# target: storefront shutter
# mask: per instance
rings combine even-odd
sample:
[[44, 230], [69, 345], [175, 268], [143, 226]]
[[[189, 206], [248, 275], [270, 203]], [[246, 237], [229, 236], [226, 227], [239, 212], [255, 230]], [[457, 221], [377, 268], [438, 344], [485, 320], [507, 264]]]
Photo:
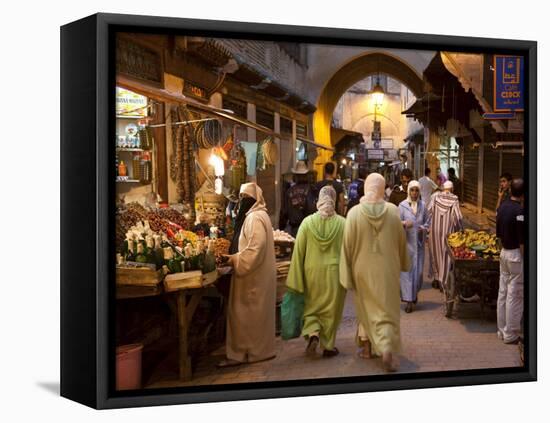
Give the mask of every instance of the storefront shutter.
[[463, 201], [477, 206], [478, 192], [478, 158], [479, 152], [477, 148], [472, 148], [472, 144], [465, 144], [463, 151], [464, 156], [463, 165]]
[[498, 149], [494, 149], [490, 145], [485, 147], [484, 155], [483, 186], [483, 208], [493, 211], [495, 210], [498, 197], [499, 177], [499, 157], [500, 153]]
[[521, 153], [509, 153], [503, 150], [502, 155], [502, 167], [501, 173], [508, 172], [515, 178], [524, 177], [524, 168], [523, 166], [524, 162], [524, 158]]

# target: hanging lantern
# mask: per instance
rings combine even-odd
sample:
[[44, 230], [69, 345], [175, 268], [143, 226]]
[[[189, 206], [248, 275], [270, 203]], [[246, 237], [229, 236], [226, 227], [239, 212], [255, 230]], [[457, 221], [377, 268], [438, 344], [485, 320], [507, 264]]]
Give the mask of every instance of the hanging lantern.
[[209, 164], [214, 167], [214, 172], [216, 177], [223, 176], [224, 176], [225, 171], [225, 167], [223, 159], [217, 155], [213, 153], [210, 156], [209, 160]]
[[378, 79], [376, 84], [371, 92], [373, 96], [374, 102], [376, 106], [379, 106], [383, 104], [384, 98], [385, 93], [383, 88], [380, 84], [379, 79]]

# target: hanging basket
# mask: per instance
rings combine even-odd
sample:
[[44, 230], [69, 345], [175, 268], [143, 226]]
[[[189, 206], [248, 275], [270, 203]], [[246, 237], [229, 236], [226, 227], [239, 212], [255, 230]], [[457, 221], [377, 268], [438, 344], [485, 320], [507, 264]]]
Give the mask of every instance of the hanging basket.
[[270, 138], [263, 142], [262, 146], [262, 150], [266, 166], [267, 165], [275, 165], [279, 158], [279, 153], [277, 144]]

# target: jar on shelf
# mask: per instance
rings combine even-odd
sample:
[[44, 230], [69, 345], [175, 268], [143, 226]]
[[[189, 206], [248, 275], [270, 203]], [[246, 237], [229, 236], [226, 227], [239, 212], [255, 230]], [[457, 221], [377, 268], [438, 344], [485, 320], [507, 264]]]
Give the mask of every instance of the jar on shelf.
[[133, 179], [137, 180], [141, 180], [142, 176], [141, 171], [141, 158], [139, 153], [134, 153], [132, 163], [132, 175]]

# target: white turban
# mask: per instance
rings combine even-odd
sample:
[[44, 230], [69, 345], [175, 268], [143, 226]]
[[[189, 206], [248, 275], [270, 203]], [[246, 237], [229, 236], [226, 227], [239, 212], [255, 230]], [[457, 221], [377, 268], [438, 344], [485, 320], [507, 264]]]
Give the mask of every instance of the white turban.
[[336, 191], [332, 186], [328, 185], [322, 188], [319, 193], [319, 197], [316, 205], [320, 215], [323, 218], [327, 218], [333, 216], [335, 212]]
[[444, 181], [443, 187], [444, 189], [448, 189], [449, 190], [454, 188], [454, 186], [452, 182], [448, 180], [445, 183]]
[[381, 174], [377, 173], [372, 173], [365, 179], [364, 190], [365, 194], [360, 201], [368, 203], [378, 203], [384, 201], [385, 179]]

